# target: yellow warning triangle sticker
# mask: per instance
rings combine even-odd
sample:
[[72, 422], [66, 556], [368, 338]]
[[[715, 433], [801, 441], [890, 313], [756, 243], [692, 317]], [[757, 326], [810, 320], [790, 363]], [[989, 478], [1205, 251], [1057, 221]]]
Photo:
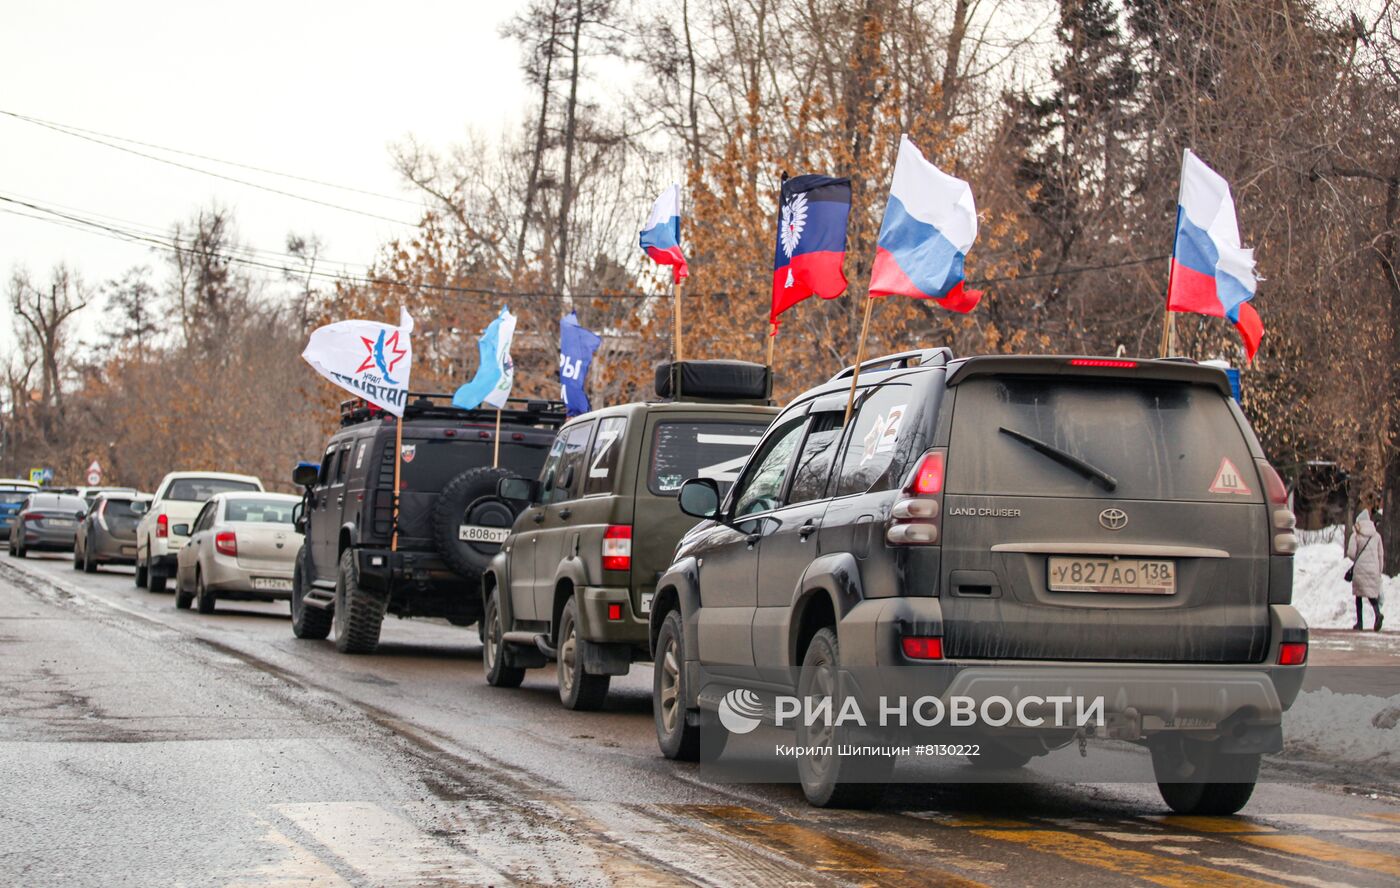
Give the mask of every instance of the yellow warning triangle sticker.
[[1244, 482], [1238, 468], [1227, 458], [1223, 458], [1213, 482], [1209, 488], [1209, 493], [1220, 494], [1251, 495], [1252, 491]]

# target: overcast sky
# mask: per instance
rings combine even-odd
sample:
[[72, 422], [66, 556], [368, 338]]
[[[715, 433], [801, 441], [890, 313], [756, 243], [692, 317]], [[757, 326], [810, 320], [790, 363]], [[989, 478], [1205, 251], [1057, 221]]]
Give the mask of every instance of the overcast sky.
[[[389, 165], [388, 145], [411, 134], [430, 145], [444, 148], [476, 131], [490, 136], [517, 122], [526, 96], [516, 44], [499, 38], [499, 27], [525, 0], [370, 3], [359, 0], [244, 0], [238, 3], [91, 0], [26, 3], [10, 0], [0, 32], [0, 111], [410, 199]], [[242, 240], [252, 246], [281, 253], [288, 230], [321, 235], [325, 257], [365, 265], [378, 245], [407, 227], [282, 196], [147, 160], [0, 114], [0, 195], [162, 230], [214, 201], [233, 210]], [[17, 262], [42, 279], [56, 261], [68, 261], [95, 285], [136, 264], [159, 266], [163, 258], [148, 248], [0, 212], [0, 272], [6, 277]], [[414, 206], [130, 146], [224, 174], [411, 223], [418, 215]], [[0, 324], [0, 344], [13, 343], [9, 322]], [[91, 310], [82, 327], [92, 332], [100, 320]]]

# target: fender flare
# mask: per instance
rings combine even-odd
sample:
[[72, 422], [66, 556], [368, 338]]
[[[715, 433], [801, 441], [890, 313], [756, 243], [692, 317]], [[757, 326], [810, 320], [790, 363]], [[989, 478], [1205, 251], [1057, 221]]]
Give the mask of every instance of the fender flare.
[[[691, 555], [672, 564], [657, 582], [656, 589], [649, 618], [648, 648], [653, 657], [662, 622], [669, 610], [678, 609], [688, 630], [692, 628], [701, 603], [696, 559]], [[698, 660], [698, 643], [695, 631], [687, 631], [684, 636], [684, 660]]]
[[789, 664], [793, 670], [800, 668], [799, 637], [805, 612], [816, 600], [823, 599], [830, 604], [838, 629], [845, 616], [864, 599], [862, 580], [857, 559], [849, 552], [833, 552], [818, 557], [810, 563], [797, 584], [788, 612], [786, 629]]
[[508, 564], [509, 560], [503, 544], [502, 551], [495, 555], [482, 575], [481, 586], [479, 590], [483, 617], [485, 613], [487, 602], [486, 590], [492, 587], [496, 589], [498, 594], [498, 606], [500, 610], [503, 631], [509, 631], [513, 623], [513, 607], [509, 590], [510, 577]]
[[[566, 580], [573, 588], [572, 596], [577, 596], [581, 588], [588, 583], [582, 559], [572, 555], [561, 560], [556, 569], [552, 583], [553, 594], [551, 599], [552, 607], [550, 615], [551, 639], [557, 643], [559, 628], [559, 616], [562, 612], [563, 602], [559, 600], [559, 585]], [[580, 635], [585, 638], [590, 636], [593, 627], [587, 625], [586, 609], [577, 605]]]

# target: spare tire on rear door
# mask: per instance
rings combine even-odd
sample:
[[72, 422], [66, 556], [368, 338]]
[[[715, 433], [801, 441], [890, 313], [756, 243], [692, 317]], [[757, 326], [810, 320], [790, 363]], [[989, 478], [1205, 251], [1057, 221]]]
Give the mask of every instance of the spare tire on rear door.
[[505, 468], [478, 467], [463, 472], [454, 477], [439, 493], [432, 517], [432, 530], [437, 547], [444, 560], [453, 570], [467, 577], [479, 577], [501, 546], [498, 540], [490, 540], [487, 536], [504, 534], [491, 532], [509, 530], [518, 512], [509, 502], [497, 496], [498, 481], [514, 474]]

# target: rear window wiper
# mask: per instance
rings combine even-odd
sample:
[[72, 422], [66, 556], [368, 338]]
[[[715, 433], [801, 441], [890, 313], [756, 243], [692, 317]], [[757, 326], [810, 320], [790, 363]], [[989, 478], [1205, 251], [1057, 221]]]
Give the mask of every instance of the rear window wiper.
[[1019, 431], [1000, 426], [999, 431], [1025, 444], [1065, 466], [1102, 485], [1106, 491], [1114, 491], [1118, 483], [1115, 478], [1102, 470], [1066, 451]]

